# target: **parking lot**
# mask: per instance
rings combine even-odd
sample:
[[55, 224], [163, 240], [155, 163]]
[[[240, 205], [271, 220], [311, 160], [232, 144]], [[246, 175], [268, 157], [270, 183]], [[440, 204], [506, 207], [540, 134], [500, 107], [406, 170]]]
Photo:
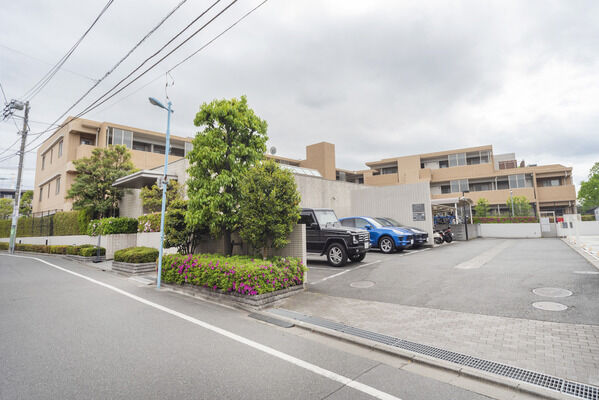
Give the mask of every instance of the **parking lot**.
[[[373, 249], [361, 263], [350, 263], [341, 268], [334, 268], [327, 265], [324, 257], [309, 257], [309, 291], [339, 297], [488, 315], [531, 319], [536, 320], [599, 325], [599, 314], [596, 309], [599, 302], [599, 271], [559, 239], [478, 239], [468, 242], [456, 242], [431, 249], [407, 250], [403, 252], [387, 255]], [[568, 308], [561, 311], [551, 311], [534, 308], [532, 304], [541, 302], [558, 303]], [[567, 290], [545, 292], [537, 290], [537, 295], [533, 289], [554, 288]], [[557, 295], [566, 297], [549, 297]]]

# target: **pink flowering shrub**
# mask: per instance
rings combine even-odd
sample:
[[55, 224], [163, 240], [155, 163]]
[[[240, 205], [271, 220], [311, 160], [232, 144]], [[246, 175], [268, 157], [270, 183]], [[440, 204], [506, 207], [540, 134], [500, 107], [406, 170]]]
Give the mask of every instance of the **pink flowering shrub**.
[[138, 217], [138, 232], [160, 232], [160, 225], [161, 213], [157, 212], [157, 213], [146, 214]]
[[165, 283], [188, 284], [209, 288], [217, 291], [230, 292], [235, 292], [246, 295], [257, 295], [272, 292], [294, 286], [303, 284], [303, 276], [306, 268], [299, 259], [275, 257], [267, 260], [257, 259], [247, 256], [228, 256], [209, 254], [187, 255], [172, 254], [164, 256], [162, 270], [162, 279]]

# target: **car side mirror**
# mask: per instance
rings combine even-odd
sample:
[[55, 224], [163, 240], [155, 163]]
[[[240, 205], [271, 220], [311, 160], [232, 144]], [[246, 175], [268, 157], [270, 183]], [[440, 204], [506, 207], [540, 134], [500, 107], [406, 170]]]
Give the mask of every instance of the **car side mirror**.
[[371, 230], [374, 228], [370, 225], [366, 225], [365, 227], [367, 230]]
[[310, 229], [318, 229], [319, 227], [318, 223], [317, 222], [313, 222], [309, 225]]

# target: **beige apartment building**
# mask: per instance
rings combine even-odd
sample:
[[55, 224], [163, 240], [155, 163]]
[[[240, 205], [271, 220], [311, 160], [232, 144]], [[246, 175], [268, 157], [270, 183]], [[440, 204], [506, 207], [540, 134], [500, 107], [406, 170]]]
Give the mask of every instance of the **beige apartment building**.
[[[93, 149], [97, 147], [105, 147], [117, 144], [125, 145], [131, 151], [132, 161], [135, 167], [142, 170], [156, 167], [164, 163], [165, 145], [165, 134], [126, 126], [108, 122], [100, 122], [70, 117], [52, 135], [43, 142], [37, 152], [33, 206], [33, 212], [67, 211], [72, 209], [72, 200], [64, 199], [76, 175], [74, 161], [86, 157], [90, 157]], [[191, 148], [191, 138], [185, 138], [171, 135], [169, 161], [175, 161], [184, 157]]]
[[538, 216], [542, 211], [553, 211], [557, 215], [568, 213], [575, 213], [576, 192], [572, 180], [572, 168], [558, 164], [546, 165], [527, 165], [516, 160], [515, 154], [494, 154], [491, 145], [383, 159], [378, 161], [366, 162], [367, 170], [353, 171], [336, 168], [334, 144], [324, 142], [307, 146], [305, 160], [297, 160], [269, 155], [278, 162], [298, 168], [309, 168], [318, 171], [324, 179], [350, 182], [372, 186], [385, 186], [428, 182], [430, 186], [431, 198], [437, 204], [442, 204], [445, 199], [448, 205], [453, 205], [456, 198], [465, 197], [475, 203], [481, 198], [487, 199], [491, 205], [491, 213], [509, 212], [506, 203], [510, 196], [526, 196]]

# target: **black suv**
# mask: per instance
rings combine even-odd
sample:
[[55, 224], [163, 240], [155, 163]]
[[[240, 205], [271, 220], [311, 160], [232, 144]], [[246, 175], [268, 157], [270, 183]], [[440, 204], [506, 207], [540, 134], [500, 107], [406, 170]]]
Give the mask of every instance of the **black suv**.
[[322, 209], [304, 208], [301, 212], [300, 224], [306, 224], [306, 240], [308, 253], [316, 253], [320, 255], [326, 255], [329, 264], [336, 267], [344, 266], [348, 260], [355, 261], [362, 261], [365, 257], [370, 247], [370, 237], [367, 231], [359, 229], [342, 227], [335, 213], [332, 209]]

